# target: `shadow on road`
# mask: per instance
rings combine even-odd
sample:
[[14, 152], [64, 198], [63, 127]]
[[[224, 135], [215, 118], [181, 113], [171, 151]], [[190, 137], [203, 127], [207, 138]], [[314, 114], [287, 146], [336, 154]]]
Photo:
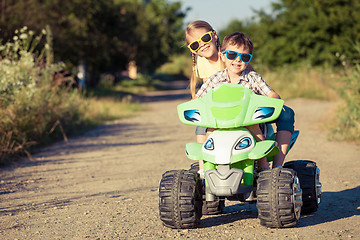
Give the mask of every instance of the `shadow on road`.
[[[322, 193], [322, 201], [317, 211], [309, 215], [302, 215], [296, 228], [301, 228], [330, 222], [345, 218], [347, 218], [360, 215], [360, 186], [357, 187], [337, 192], [326, 192]], [[207, 228], [230, 223], [244, 219], [257, 218], [258, 216], [256, 205], [250, 205], [246, 203], [241, 203], [224, 208], [225, 213], [220, 215], [212, 216], [202, 219], [199, 228]]]
[[165, 90], [148, 92], [144, 94], [138, 95], [134, 94], [130, 96], [136, 101], [147, 103], [148, 102], [156, 102], [163, 101], [178, 100], [182, 99], [186, 100], [190, 100], [191, 98], [190, 90], [188, 88], [189, 84], [189, 80], [178, 80], [180, 81], [175, 81], [169, 82], [165, 85], [163, 87], [168, 90]]
[[144, 103], [155, 102], [165, 101], [178, 100], [184, 99], [184, 101], [186, 100], [190, 100], [191, 96], [187, 91], [183, 90], [163, 90], [165, 91], [160, 91], [152, 92], [142, 95], [132, 95], [133, 100]]
[[304, 215], [300, 220], [298, 227], [305, 227], [335, 221], [340, 219], [347, 218], [360, 215], [360, 186], [357, 187], [337, 192], [323, 192], [322, 195], [321, 203], [319, 206], [318, 211], [310, 215]]
[[[77, 154], [94, 152], [121, 147], [141, 145], [146, 144], [161, 143], [164, 141], [158, 140], [149, 140], [152, 135], [152, 132], [147, 133], [145, 132], [140, 136], [136, 138], [129, 138], [126, 136], [134, 136], [133, 132], [139, 132], [139, 124], [133, 124], [117, 122], [111, 122], [97, 127], [89, 131], [82, 135], [71, 137], [68, 142], [60, 141], [54, 143], [48, 146], [35, 150], [32, 154], [32, 159], [20, 159], [13, 164], [1, 167], [0, 171], [8, 171], [15, 168], [27, 168], [33, 166], [48, 164], [61, 164], [82, 161], [84, 160], [81, 158], [70, 158], [64, 157], [68, 154]], [[109, 141], [108, 136], [123, 136], [118, 138]], [[156, 128], [150, 123], [146, 123], [149, 128]], [[57, 171], [62, 169], [58, 168]]]
[[250, 219], [257, 218], [257, 213], [256, 204], [240, 203], [234, 205], [228, 206], [224, 208], [224, 213], [220, 215], [218, 215], [210, 216], [206, 218], [202, 218], [200, 223], [199, 228], [208, 228], [225, 224], [227, 224], [238, 221], [244, 219]]

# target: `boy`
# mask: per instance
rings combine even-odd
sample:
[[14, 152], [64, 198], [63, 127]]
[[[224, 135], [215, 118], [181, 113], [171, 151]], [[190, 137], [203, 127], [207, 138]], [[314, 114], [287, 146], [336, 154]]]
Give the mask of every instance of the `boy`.
[[[253, 45], [251, 40], [243, 33], [236, 32], [226, 36], [223, 41], [222, 52], [220, 56], [226, 67], [225, 69], [211, 76], [201, 87], [195, 97], [202, 97], [212, 88], [223, 83], [228, 82], [240, 84], [248, 88], [257, 94], [280, 99], [280, 97], [265, 81], [259, 74], [254, 71], [247, 69], [252, 57]], [[277, 127], [277, 132], [276, 141], [281, 151], [274, 157], [273, 167], [282, 167], [294, 127], [294, 113], [292, 109], [284, 105], [283, 109], [279, 117], [276, 121]], [[251, 131], [257, 141], [265, 140], [258, 125], [254, 125], [246, 127]], [[263, 158], [258, 161], [260, 172], [261, 170], [270, 169], [265, 158]]]

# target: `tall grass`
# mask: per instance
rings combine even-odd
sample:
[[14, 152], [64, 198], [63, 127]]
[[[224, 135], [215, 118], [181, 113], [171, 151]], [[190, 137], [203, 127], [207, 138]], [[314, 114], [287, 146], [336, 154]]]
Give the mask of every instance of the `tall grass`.
[[[360, 144], [360, 63], [358, 62], [352, 67], [347, 67], [344, 72], [344, 76], [340, 79], [342, 80], [340, 89], [341, 97], [343, 101], [337, 112], [337, 123], [334, 128], [334, 135], [348, 141], [353, 141]], [[358, 54], [360, 60], [360, 43], [354, 44], [354, 49]]]
[[266, 69], [260, 73], [268, 84], [284, 99], [301, 98], [325, 100], [335, 100], [339, 97], [334, 89], [334, 83], [338, 77], [332, 70], [318, 67], [314, 67], [304, 63], [296, 66], [286, 66], [273, 70]]

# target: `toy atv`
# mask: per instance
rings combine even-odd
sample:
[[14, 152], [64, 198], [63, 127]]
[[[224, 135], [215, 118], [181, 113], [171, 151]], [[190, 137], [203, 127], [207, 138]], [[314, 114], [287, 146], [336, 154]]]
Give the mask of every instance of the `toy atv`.
[[[295, 161], [287, 162], [283, 168], [276, 168], [258, 173], [256, 167], [257, 160], [266, 157], [270, 163], [273, 156], [279, 152], [275, 138], [275, 134], [270, 123], [279, 117], [284, 102], [281, 100], [258, 95], [238, 84], [225, 83], [211, 90], [203, 97], [178, 105], [178, 112], [181, 122], [188, 125], [208, 127], [217, 129], [210, 134], [204, 144], [194, 142], [186, 144], [186, 156], [192, 160], [204, 160], [205, 181], [202, 180], [197, 172], [198, 166], [194, 163], [189, 170], [172, 170], [164, 173], [159, 185], [159, 206], [160, 218], [165, 226], [173, 228], [196, 228], [200, 222], [204, 209], [214, 213], [221, 212], [225, 198], [229, 200], [238, 200], [244, 202], [257, 202], [258, 214], [261, 225], [268, 227], [293, 227], [298, 223], [301, 213], [308, 213], [316, 211], [321, 197], [321, 184], [319, 180], [319, 169], [314, 161]], [[266, 141], [256, 142], [253, 136], [244, 126], [266, 123], [264, 130]], [[296, 131], [292, 135], [289, 150], [294, 144], [300, 132]]]

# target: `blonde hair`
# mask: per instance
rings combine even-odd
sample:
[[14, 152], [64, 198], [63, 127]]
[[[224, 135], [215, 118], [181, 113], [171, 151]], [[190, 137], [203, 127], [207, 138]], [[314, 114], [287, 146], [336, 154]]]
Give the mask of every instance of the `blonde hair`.
[[[189, 24], [188, 25], [185, 31], [185, 39], [188, 44], [187, 37], [190, 33], [192, 31], [195, 29], [204, 29], [207, 31], [214, 31], [210, 24], [206, 22], [201, 20], [196, 20], [198, 21], [194, 21]], [[196, 86], [199, 80], [196, 72], [196, 68], [197, 62], [196, 57], [197, 57], [195, 53], [194, 52], [190, 52], [192, 53], [192, 63], [193, 61], [192, 70], [193, 70], [192, 73], [190, 80], [190, 89], [192, 97], [194, 98], [196, 90]], [[218, 37], [217, 40], [216, 44], [219, 52], [221, 51], [221, 47], [220, 42]]]

